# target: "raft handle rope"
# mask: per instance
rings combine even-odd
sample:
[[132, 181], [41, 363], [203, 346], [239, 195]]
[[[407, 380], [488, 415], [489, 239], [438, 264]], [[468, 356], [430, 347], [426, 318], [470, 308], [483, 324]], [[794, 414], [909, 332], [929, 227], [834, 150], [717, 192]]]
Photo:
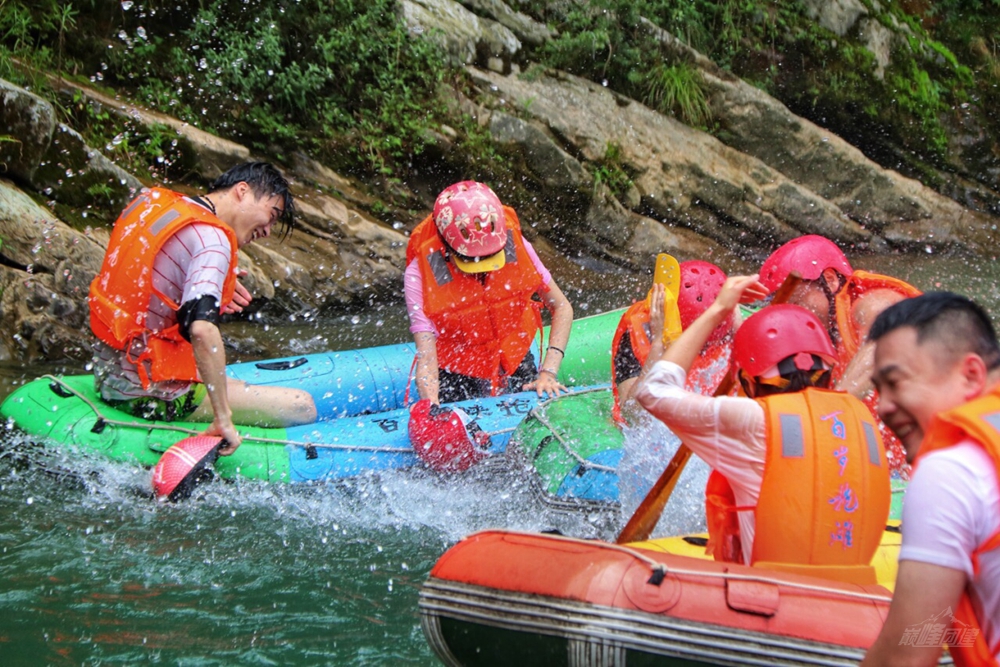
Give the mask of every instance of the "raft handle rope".
[[[592, 462], [579, 455], [560, 433], [556, 430], [552, 424], [543, 414], [544, 409], [551, 403], [561, 397], [557, 396], [541, 402], [529, 411], [528, 416], [533, 417], [541, 424], [548, 429], [570, 457], [576, 460], [581, 467], [594, 469], [603, 472], [617, 473], [615, 468]], [[611, 390], [604, 386], [570, 392], [570, 394], [580, 394]]]
[[[546, 534], [544, 538], [620, 552], [628, 555], [650, 567], [651, 575], [647, 583], [659, 586], [668, 574], [685, 575], [694, 578], [706, 578], [763, 583], [850, 598], [890, 603], [893, 599], [888, 596], [844, 590], [786, 580], [779, 580], [763, 575], [751, 575], [728, 572], [715, 572], [677, 567], [671, 567], [628, 546], [606, 543], [560, 535]], [[537, 533], [514, 531], [503, 531], [504, 533], [529, 537], [538, 537]], [[478, 534], [486, 534], [490, 530], [468, 536], [466, 541]]]
[[[75, 396], [88, 405], [97, 417], [95, 424], [90, 431], [100, 434], [108, 425], [147, 430], [158, 430], [179, 432], [189, 435], [201, 435], [203, 431], [194, 429], [152, 422], [131, 422], [111, 419], [106, 417], [93, 402], [64, 382], [61, 378], [48, 374], [41, 377], [52, 381], [49, 386], [52, 391], [63, 397]], [[342, 445], [284, 440], [247, 435], [243, 437], [243, 441], [267, 443], [302, 447], [306, 450], [307, 458], [311, 458], [310, 451], [314, 452], [318, 449], [328, 449], [348, 451], [367, 451], [396, 454], [413, 452], [412, 447], [407, 448], [395, 447], [391, 448], [368, 445]], [[515, 431], [515, 427], [486, 432], [490, 437]]]

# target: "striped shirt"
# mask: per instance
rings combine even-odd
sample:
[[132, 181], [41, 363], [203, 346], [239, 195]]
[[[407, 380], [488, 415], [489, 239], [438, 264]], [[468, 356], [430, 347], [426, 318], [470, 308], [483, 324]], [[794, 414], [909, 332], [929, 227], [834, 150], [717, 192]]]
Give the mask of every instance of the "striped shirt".
[[[153, 332], [164, 330], [177, 323], [176, 311], [156, 294], [159, 293], [179, 306], [210, 294], [221, 301], [225, 279], [231, 269], [230, 264], [231, 249], [228, 238], [222, 231], [211, 225], [196, 223], [182, 228], [166, 242], [154, 261], [153, 282], [154, 293], [150, 297], [146, 319], [146, 328]], [[135, 339], [128, 355], [100, 341], [95, 344], [94, 359], [95, 384], [105, 400], [125, 400], [145, 396], [152, 396], [166, 400], [172, 400], [184, 394], [190, 388], [190, 383], [183, 381], [154, 382], [147, 391], [143, 389], [136, 366], [128, 358], [135, 358], [145, 350], [145, 343], [140, 339]]]

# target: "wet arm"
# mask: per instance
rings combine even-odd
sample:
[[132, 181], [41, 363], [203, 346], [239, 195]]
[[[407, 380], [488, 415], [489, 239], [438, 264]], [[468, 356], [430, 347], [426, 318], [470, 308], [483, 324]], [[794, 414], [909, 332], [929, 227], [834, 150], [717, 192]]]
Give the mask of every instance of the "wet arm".
[[749, 276], [736, 276], [728, 279], [713, 303], [694, 321], [662, 355], [662, 360], [673, 362], [688, 372], [714, 329], [724, 322], [742, 300], [753, 300], [766, 294], [766, 289], [759, 283], [757, 274]]
[[546, 394], [552, 396], [557, 395], [567, 389], [557, 379], [559, 369], [563, 360], [567, 344], [569, 340], [573, 317], [573, 307], [554, 281], [550, 281], [547, 289], [539, 294], [542, 302], [551, 314], [552, 321], [547, 349], [543, 351], [543, 358], [536, 381], [525, 385], [524, 390], [535, 390], [539, 395]]
[[215, 324], [206, 320], [196, 320], [190, 324], [189, 334], [199, 374], [206, 388], [213, 411], [213, 421], [206, 433], [221, 436], [229, 443], [228, 447], [219, 453], [230, 454], [240, 445], [241, 439], [233, 424], [227, 389], [226, 360], [221, 333]]
[[416, 383], [418, 394], [421, 399], [429, 399], [435, 404], [439, 403], [439, 387], [438, 362], [436, 350], [436, 338], [434, 334], [429, 332], [419, 332], [414, 334], [417, 353], [416, 378]]
[[904, 643], [904, 633], [915, 627], [919, 628], [930, 619], [950, 608], [955, 609], [968, 578], [963, 571], [913, 560], [901, 560], [899, 566], [894, 594], [886, 621], [878, 637], [866, 655], [861, 667], [922, 667], [936, 665], [942, 646], [919, 647]]

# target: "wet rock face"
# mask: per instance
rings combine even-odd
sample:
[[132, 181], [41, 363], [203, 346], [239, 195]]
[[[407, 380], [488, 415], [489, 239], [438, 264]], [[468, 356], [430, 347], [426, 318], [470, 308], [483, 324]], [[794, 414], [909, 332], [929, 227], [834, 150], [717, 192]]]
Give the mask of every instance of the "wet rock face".
[[38, 96], [0, 79], [0, 128], [5, 128], [0, 134], [0, 175], [22, 182], [31, 182], [33, 176], [50, 144], [56, 123], [54, 110], [50, 104]]
[[521, 42], [510, 29], [498, 21], [480, 16], [451, 0], [403, 0], [399, 5], [399, 11], [410, 32], [440, 44], [455, 65], [475, 64], [499, 71], [510, 72], [512, 60], [521, 49]]
[[[610, 146], [615, 146], [622, 166], [631, 175], [639, 196], [632, 211], [671, 226], [685, 227], [726, 247], [740, 247], [765, 253], [777, 244], [803, 233], [821, 233], [849, 243], [866, 243], [871, 235], [831, 203], [758, 159], [729, 147], [707, 134], [696, 130], [596, 84], [567, 74], [533, 76], [531, 80], [474, 69], [468, 70], [483, 89], [492, 89], [513, 108], [522, 109], [521, 114], [542, 125], [550, 136], [559, 137], [567, 154], [577, 155], [592, 166], [603, 162]], [[569, 224], [556, 232], [572, 236], [582, 229]], [[621, 231], [618, 245], [626, 244], [631, 232]]]
[[[51, 196], [61, 203], [74, 208], [83, 209], [91, 208], [117, 210], [123, 208], [134, 198], [142, 187], [141, 181], [86, 144], [82, 136], [70, 127], [60, 123], [55, 130], [50, 144], [32, 179], [32, 184], [36, 190]], [[115, 215], [111, 214], [108, 221], [113, 221]]]
[[868, 10], [860, 0], [804, 0], [807, 15], [818, 22], [821, 26], [840, 36], [844, 36], [857, 22], [860, 17], [868, 14]]
[[8, 181], [0, 180], [0, 264], [0, 357], [19, 358], [28, 361], [43, 359], [85, 359], [90, 357], [89, 313], [86, 298], [90, 283], [99, 270], [108, 236], [104, 231], [78, 232], [59, 220]]

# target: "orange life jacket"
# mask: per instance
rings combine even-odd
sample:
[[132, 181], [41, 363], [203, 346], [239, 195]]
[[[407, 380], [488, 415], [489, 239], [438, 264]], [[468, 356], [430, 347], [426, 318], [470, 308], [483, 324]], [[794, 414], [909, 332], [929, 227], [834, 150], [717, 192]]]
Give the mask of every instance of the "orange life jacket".
[[[98, 338], [117, 350], [129, 350], [134, 339], [143, 338], [146, 349], [134, 360], [144, 389], [154, 381], [199, 381], [192, 347], [180, 334], [178, 324], [161, 331], [148, 331], [145, 321], [151, 295], [155, 294], [175, 312], [181, 307], [153, 287], [153, 267], [156, 256], [167, 240], [185, 226], [195, 223], [210, 224], [227, 235], [231, 248], [230, 267], [236, 269], [238, 244], [232, 229], [204, 208], [185, 199], [181, 194], [163, 188], [153, 188], [143, 192], [125, 209], [115, 223], [101, 269], [91, 284], [88, 298], [91, 329]], [[236, 283], [236, 272], [232, 269], [225, 279], [221, 307], [233, 299]]]
[[613, 338], [611, 353], [611, 372], [613, 395], [613, 405], [612, 416], [616, 423], [621, 424], [625, 423], [621, 413], [621, 404], [618, 383], [616, 379], [616, 359], [624, 336], [628, 334], [632, 350], [640, 366], [644, 365], [648, 357], [651, 346], [649, 335], [650, 308], [646, 299], [641, 299], [629, 307], [620, 319]]
[[755, 516], [755, 534], [750, 564], [864, 584], [876, 582], [870, 562], [880, 544], [891, 501], [888, 464], [876, 424], [863, 403], [845, 393], [811, 388], [801, 391], [758, 399], [766, 414], [767, 452], [761, 490], [756, 507], [736, 507], [716, 476], [705, 492], [711, 544], [718, 560], [738, 554], [738, 542], [734, 550], [732, 531], [739, 531], [734, 512], [753, 509]]
[[500, 377], [512, 374], [526, 355], [541, 324], [539, 304], [531, 298], [544, 285], [525, 248], [517, 216], [513, 209], [504, 206], [508, 236], [505, 252], [505, 264], [501, 269], [483, 274], [466, 274], [448, 260], [450, 252], [441, 238], [430, 215], [411, 232], [407, 250], [407, 264], [415, 259], [419, 262], [423, 284], [424, 312], [437, 328], [438, 336], [436, 343], [439, 367], [454, 373], [490, 380], [497, 392]]
[[[865, 294], [877, 290], [886, 289], [894, 291], [907, 298], [920, 295], [921, 291], [904, 281], [889, 276], [856, 270], [835, 297], [835, 315], [839, 339], [837, 346], [838, 359], [832, 372], [834, 385], [838, 382], [863, 343], [859, 329], [853, 317], [853, 307], [857, 300]], [[871, 392], [863, 400], [879, 424], [892, 469], [901, 471], [905, 466], [905, 452], [900, 441], [889, 429], [882, 427], [877, 411], [878, 399], [877, 393]]]
[[853, 307], [857, 300], [867, 293], [883, 289], [894, 291], [907, 298], [917, 296], [923, 293], [905, 281], [889, 276], [857, 270], [847, 279], [846, 285], [835, 295], [835, 313], [837, 328], [839, 335], [838, 350], [838, 363], [833, 372], [834, 380], [838, 379], [846, 366], [857, 353], [862, 343], [860, 331], [853, 317]]
[[[614, 335], [611, 352], [611, 372], [613, 395], [613, 419], [620, 425], [626, 424], [621, 412], [621, 403], [616, 370], [616, 361], [623, 338], [627, 332], [632, 350], [640, 366], [644, 366], [648, 358], [651, 347], [649, 322], [651, 317], [648, 300], [643, 299], [633, 304], [623, 313]], [[729, 342], [714, 342], [708, 344], [694, 361], [688, 372], [688, 389], [707, 395], [713, 394], [729, 370], [727, 366], [722, 365], [714, 369], [711, 368], [720, 357], [728, 352]], [[712, 375], [702, 378], [709, 369], [713, 370]], [[704, 380], [694, 387], [693, 379]]]
[[[999, 480], [1000, 476], [1000, 388], [996, 388], [990, 393], [952, 410], [937, 414], [931, 423], [921, 445], [915, 464], [919, 466], [919, 460], [930, 452], [947, 448], [969, 438], [975, 441], [990, 455]], [[988, 646], [972, 604], [967, 587], [954, 613], [953, 627], [963, 638], [967, 636], [966, 631], [971, 628], [977, 631], [975, 642], [970, 645], [949, 646], [949, 651], [957, 666], [997, 666], [996, 649]], [[1000, 529], [975, 549], [971, 556], [974, 574], [979, 572], [979, 557], [983, 553], [1000, 547]]]

